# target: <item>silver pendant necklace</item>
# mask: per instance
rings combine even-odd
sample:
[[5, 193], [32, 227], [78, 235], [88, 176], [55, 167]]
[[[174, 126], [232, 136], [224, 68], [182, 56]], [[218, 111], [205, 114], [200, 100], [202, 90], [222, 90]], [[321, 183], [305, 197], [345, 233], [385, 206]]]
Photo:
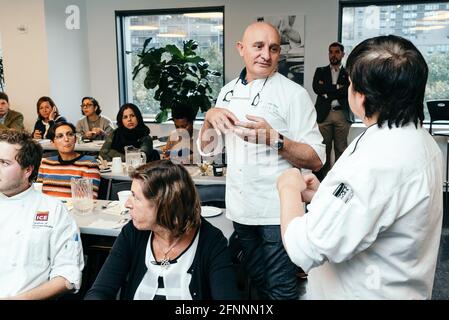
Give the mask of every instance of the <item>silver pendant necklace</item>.
[[[169, 254], [176, 246], [179, 242], [182, 237], [180, 237], [165, 251], [163, 251], [164, 257], [159, 261], [161, 266], [163, 269], [167, 269], [170, 265], [170, 259]], [[160, 242], [157, 238], [154, 238], [161, 248], [162, 248], [162, 246]]]

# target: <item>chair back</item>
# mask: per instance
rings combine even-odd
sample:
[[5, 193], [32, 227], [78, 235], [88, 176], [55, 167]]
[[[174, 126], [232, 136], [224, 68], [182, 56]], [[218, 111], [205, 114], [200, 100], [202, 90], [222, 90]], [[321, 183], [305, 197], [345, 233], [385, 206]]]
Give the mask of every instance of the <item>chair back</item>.
[[195, 185], [200, 199], [201, 205], [205, 205], [216, 206], [222, 208], [226, 208], [225, 197], [225, 185]]
[[432, 126], [433, 122], [438, 121], [449, 121], [449, 100], [428, 100], [430, 101], [426, 101], [426, 104], [429, 112], [430, 118], [430, 122], [429, 133], [432, 134]]
[[127, 190], [131, 190], [131, 187], [132, 181], [123, 181], [113, 180], [111, 184], [110, 194], [109, 195], [109, 199], [107, 200], [119, 200], [118, 193], [118, 192]]

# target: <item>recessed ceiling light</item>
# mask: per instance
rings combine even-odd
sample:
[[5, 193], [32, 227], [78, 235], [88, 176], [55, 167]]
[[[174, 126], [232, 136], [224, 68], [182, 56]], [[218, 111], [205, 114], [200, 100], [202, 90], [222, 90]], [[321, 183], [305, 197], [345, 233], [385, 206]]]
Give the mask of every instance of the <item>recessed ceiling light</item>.
[[129, 30], [138, 31], [147, 31], [158, 30], [159, 28], [155, 26], [143, 25], [131, 25], [129, 28]]

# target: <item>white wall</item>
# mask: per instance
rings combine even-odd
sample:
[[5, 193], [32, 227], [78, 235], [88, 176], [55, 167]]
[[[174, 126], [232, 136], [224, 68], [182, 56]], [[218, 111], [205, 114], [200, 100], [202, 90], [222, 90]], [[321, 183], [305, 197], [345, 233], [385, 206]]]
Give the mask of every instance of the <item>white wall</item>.
[[[86, 14], [86, 0], [45, 0], [46, 31], [48, 47], [49, 71], [49, 78], [51, 85], [49, 94], [54, 100], [60, 110], [60, 113], [70, 121], [75, 123], [78, 119], [82, 117], [80, 109], [81, 102], [81, 98], [92, 94], [90, 87], [88, 45], [87, 36], [89, 23]], [[66, 8], [71, 5], [75, 5], [79, 10], [79, 30], [77, 25], [71, 23], [72, 12], [66, 13]], [[67, 18], [69, 23], [66, 23]]]
[[[2, 48], [4, 60], [4, 64], [5, 80], [7, 84], [7, 92], [10, 98], [10, 102], [11, 108], [24, 113], [26, 127], [32, 129], [37, 118], [36, 107], [35, 105], [37, 98], [50, 92], [49, 66], [48, 61], [47, 39], [45, 29], [45, 24], [44, 5], [43, 0], [16, 0], [12, 1], [4, 0], [0, 0], [0, 33], [2, 33]], [[17, 28], [21, 25], [27, 27], [27, 33], [20, 33]]]

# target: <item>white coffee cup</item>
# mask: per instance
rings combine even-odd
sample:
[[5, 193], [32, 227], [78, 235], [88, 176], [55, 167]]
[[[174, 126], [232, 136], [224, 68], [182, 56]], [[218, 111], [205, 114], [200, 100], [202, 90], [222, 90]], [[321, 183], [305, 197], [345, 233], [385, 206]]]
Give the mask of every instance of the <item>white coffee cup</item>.
[[42, 192], [43, 184], [43, 183], [34, 182], [33, 184], [33, 188], [37, 191]]
[[122, 211], [126, 210], [125, 204], [129, 197], [132, 193], [130, 190], [125, 190], [117, 193], [119, 200], [119, 202], [121, 210]]
[[114, 173], [118, 174], [122, 174], [123, 172], [122, 161], [120, 157], [114, 157], [112, 160], [111, 172]]

